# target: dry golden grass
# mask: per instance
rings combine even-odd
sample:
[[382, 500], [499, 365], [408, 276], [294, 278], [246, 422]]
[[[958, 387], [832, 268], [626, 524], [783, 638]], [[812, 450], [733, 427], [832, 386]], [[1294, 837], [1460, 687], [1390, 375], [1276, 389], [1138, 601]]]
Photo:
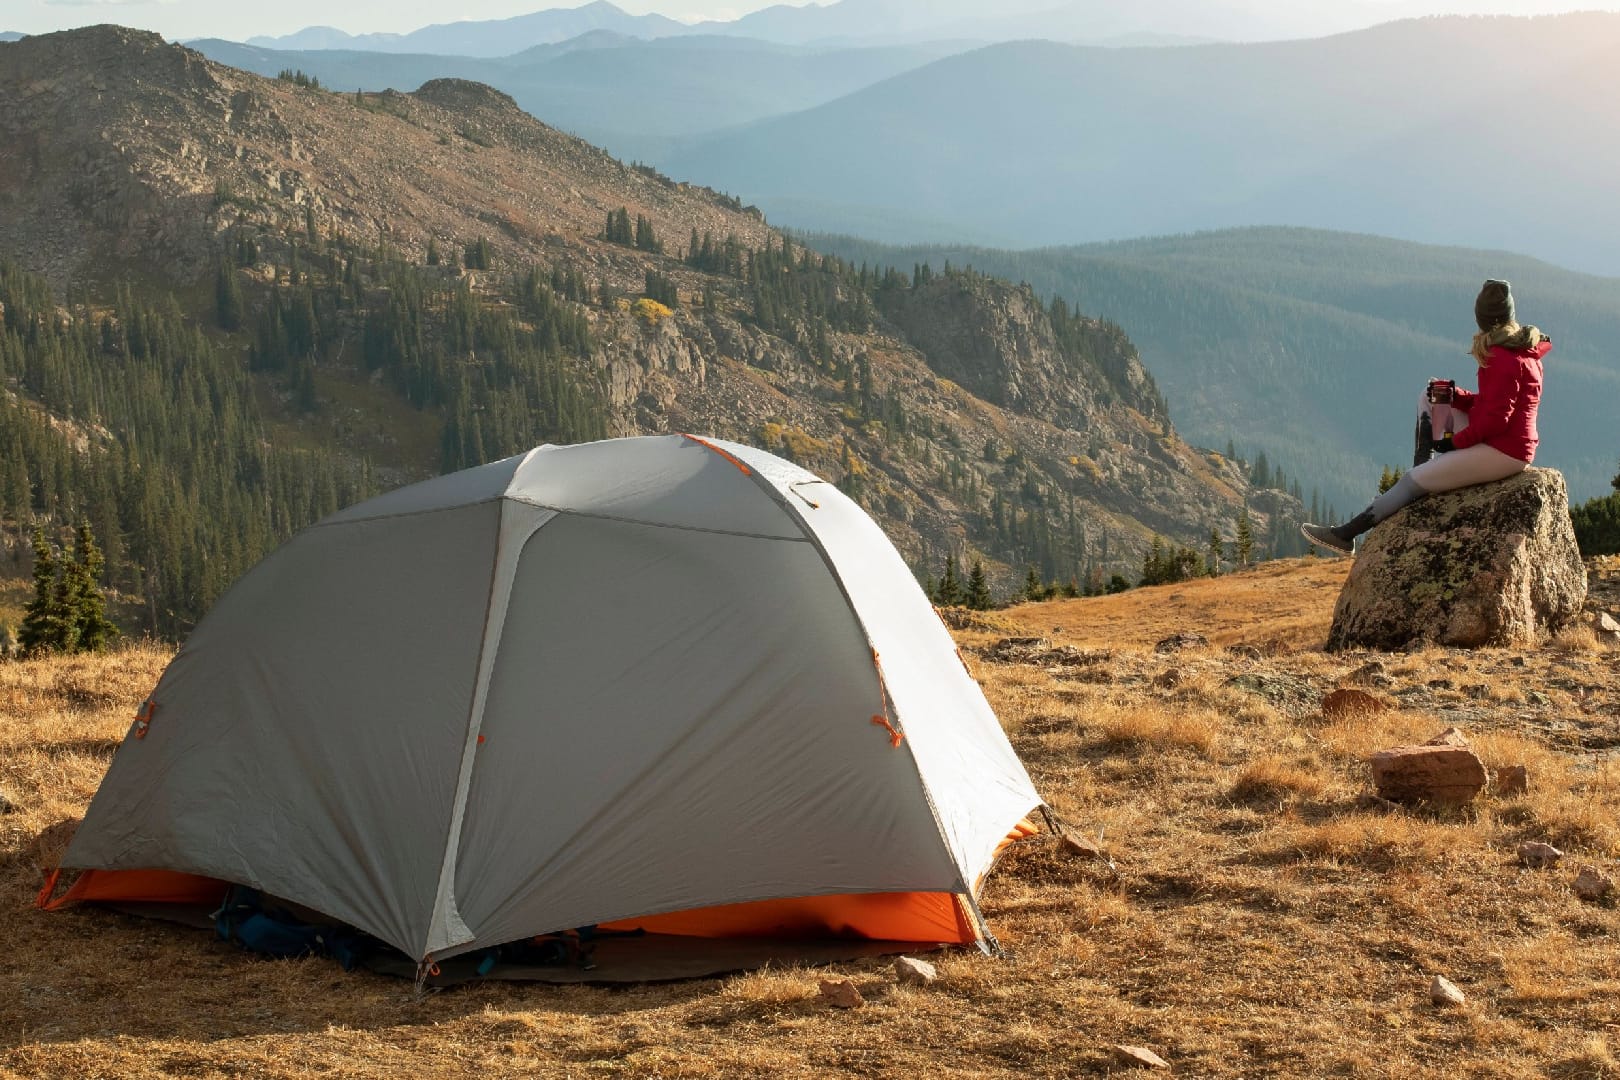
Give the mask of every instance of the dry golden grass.
[[[1320, 652], [1344, 563], [1309, 561], [1116, 597], [1019, 607], [957, 634], [1033, 778], [1070, 827], [1101, 839], [1118, 868], [1069, 856], [1047, 838], [1016, 845], [988, 880], [983, 906], [1011, 956], [938, 955], [942, 981], [927, 990], [896, 987], [882, 960], [838, 965], [869, 1003], [846, 1013], [817, 1000], [818, 970], [786, 968], [672, 985], [626, 988], [473, 985], [417, 999], [407, 983], [339, 969], [328, 961], [261, 962], [197, 932], [92, 909], [45, 915], [30, 908], [41, 859], [57, 852], [168, 655], [147, 647], [89, 660], [0, 664], [0, 786], [19, 808], [0, 818], [0, 897], [12, 946], [0, 988], [0, 1076], [319, 1076], [1063, 1076], [1115, 1074], [1114, 1043], [1152, 1046], [1182, 1075], [1218, 1077], [1620, 1077], [1620, 911], [1572, 897], [1574, 870], [1620, 858], [1620, 659], [1584, 649], [1331, 655]], [[1532, 785], [1525, 795], [1486, 795], [1463, 811], [1386, 813], [1358, 807], [1371, 751], [1426, 739], [1455, 723], [1491, 767], [1526, 764]], [[1099, 652], [1076, 664], [991, 663], [972, 650], [1017, 634]], [[1320, 715], [1320, 695], [1343, 685], [1365, 688], [1390, 708], [1336, 721]], [[1518, 843], [1545, 839], [1569, 852], [1564, 869], [1531, 872], [1515, 861]], [[1469, 996], [1458, 1010], [1431, 1006], [1427, 986], [1438, 972]], [[1157, 655], [1153, 643], [1180, 629], [1204, 633], [1213, 646]]]

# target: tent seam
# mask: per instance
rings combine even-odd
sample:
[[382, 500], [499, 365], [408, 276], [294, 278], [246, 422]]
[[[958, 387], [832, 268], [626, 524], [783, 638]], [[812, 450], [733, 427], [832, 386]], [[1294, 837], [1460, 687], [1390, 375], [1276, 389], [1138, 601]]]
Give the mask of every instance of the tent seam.
[[[801, 529], [804, 540], [815, 548], [843, 597], [845, 606], [856, 625], [869, 652], [873, 657], [873, 668], [885, 700], [885, 711], [894, 711], [896, 721], [902, 720], [887, 690], [876, 647], [871, 634], [854, 603], [847, 586], [834, 561], [808, 521], [777, 486], [762, 476], [759, 469], [753, 467], [746, 476], [763, 490]], [[910, 746], [902, 743], [908, 758], [911, 762], [944, 852], [956, 871], [963, 892], [971, 896], [974, 889], [957, 861], [933, 796], [919, 763]], [[988, 928], [981, 923], [980, 930], [986, 933]]]
[[[499, 512], [496, 528], [497, 547], [492, 560], [485, 608], [484, 623], [475, 669], [475, 676], [463, 736], [463, 751], [456, 764], [455, 796], [447, 819], [439, 872], [427, 928], [427, 936], [420, 946], [425, 958], [431, 955], [430, 946], [439, 920], [441, 899], [446, 903], [446, 916], [454, 902], [454, 868], [451, 864], [453, 851], [459, 855], [456, 832], [470, 796], [473, 759], [476, 748], [474, 733], [481, 726], [483, 709], [487, 706], [487, 693], [480, 698], [481, 681], [485, 670], [485, 657], [492, 645], [492, 638], [498, 631], [492, 621], [496, 606], [496, 591], [501, 579], [506, 554], [499, 545], [505, 538], [505, 505]], [[480, 500], [477, 506], [489, 502], [506, 503], [508, 497], [504, 491], [493, 499]], [[552, 518], [538, 523], [519, 547], [519, 552], [535, 532]], [[537, 448], [529, 451], [519, 469], [538, 452]], [[509, 596], [513, 580], [509, 577], [505, 585]], [[493, 658], [489, 669], [493, 673]]]
[[491, 497], [457, 505], [319, 523], [309, 526], [305, 531], [311, 531], [459, 511], [489, 503], [509, 501], [561, 515], [687, 532], [792, 543], [814, 543], [804, 536], [778, 536], [769, 534], [686, 525], [566, 508], [544, 503], [518, 495], [504, 492]]

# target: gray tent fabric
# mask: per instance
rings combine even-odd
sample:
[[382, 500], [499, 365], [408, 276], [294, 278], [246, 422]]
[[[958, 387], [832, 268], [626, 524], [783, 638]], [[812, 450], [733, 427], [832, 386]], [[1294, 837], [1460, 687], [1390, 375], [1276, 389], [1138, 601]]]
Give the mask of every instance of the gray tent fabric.
[[416, 958], [441, 958], [557, 929], [754, 901], [861, 893], [952, 892], [971, 900], [1001, 841], [1041, 800], [911, 571], [868, 515], [833, 486], [766, 452], [716, 440], [663, 436], [551, 447], [386, 494], [312, 526], [243, 577], [198, 627], [159, 682], [149, 731], [122, 745], [63, 862], [85, 869], [174, 869], [254, 886], [368, 931]]

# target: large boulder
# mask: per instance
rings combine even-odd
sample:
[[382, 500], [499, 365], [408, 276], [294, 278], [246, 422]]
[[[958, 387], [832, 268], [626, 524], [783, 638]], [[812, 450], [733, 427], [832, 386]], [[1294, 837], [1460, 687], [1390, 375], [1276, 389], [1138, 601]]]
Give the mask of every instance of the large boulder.
[[1430, 496], [1393, 516], [1369, 533], [1338, 599], [1327, 646], [1329, 650], [1357, 648], [1392, 650], [1428, 643], [1457, 647], [1513, 647], [1535, 645], [1579, 619], [1586, 594], [1586, 575], [1575, 540], [1564, 479], [1558, 471], [1532, 468], [1508, 480]]

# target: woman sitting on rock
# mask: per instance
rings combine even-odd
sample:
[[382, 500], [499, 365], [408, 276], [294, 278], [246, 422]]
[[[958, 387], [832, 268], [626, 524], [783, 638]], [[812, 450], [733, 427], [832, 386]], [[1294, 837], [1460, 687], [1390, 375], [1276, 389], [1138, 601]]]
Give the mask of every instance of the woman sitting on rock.
[[1406, 472], [1394, 487], [1376, 498], [1363, 512], [1339, 527], [1303, 524], [1301, 531], [1313, 544], [1341, 554], [1353, 554], [1354, 539], [1406, 506], [1430, 494], [1506, 479], [1525, 470], [1533, 459], [1538, 440], [1536, 416], [1542, 389], [1543, 359], [1551, 349], [1551, 340], [1534, 326], [1519, 326], [1509, 282], [1488, 279], [1476, 300], [1475, 313], [1480, 332], [1474, 337], [1472, 352], [1479, 365], [1478, 393], [1436, 387], [1431, 392], [1431, 401], [1449, 394], [1451, 406], [1468, 415], [1467, 427], [1435, 444], [1435, 458]]

